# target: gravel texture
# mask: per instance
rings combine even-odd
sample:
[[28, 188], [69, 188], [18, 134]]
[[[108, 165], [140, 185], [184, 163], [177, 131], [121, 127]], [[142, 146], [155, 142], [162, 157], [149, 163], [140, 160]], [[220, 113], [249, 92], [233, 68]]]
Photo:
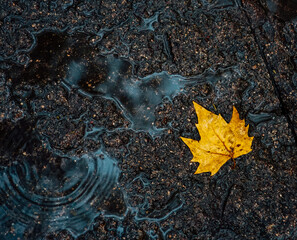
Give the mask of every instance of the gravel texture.
[[[69, 157], [79, 157], [100, 149], [116, 161], [121, 172], [117, 183], [96, 210], [98, 214], [82, 233], [75, 235], [67, 229], [57, 229], [51, 232], [46, 229], [35, 227], [43, 224], [38, 222], [26, 225], [22, 239], [37, 239], [40, 235], [44, 239], [261, 239], [297, 239], [297, 174], [296, 164], [297, 148], [297, 41], [296, 0], [289, 0], [286, 4], [276, 0], [156, 1], [15, 1], [4, 0], [0, 10], [0, 169], [5, 169], [28, 158], [45, 165], [54, 159], [57, 154]], [[236, 168], [232, 170], [233, 162], [229, 160], [213, 178], [207, 173], [194, 175], [198, 163], [189, 163], [193, 155], [179, 137], [200, 138], [195, 126], [197, 118], [194, 112], [193, 100], [215, 113], [221, 113], [225, 119], [230, 120], [233, 104], [250, 126], [249, 135], [254, 136], [253, 151], [236, 159]], [[110, 57], [126, 62], [120, 75], [124, 78], [134, 77], [140, 81], [143, 77], [164, 71], [198, 81], [180, 89], [172, 96], [168, 96], [153, 106], [154, 126], [150, 131], [136, 129], [119, 102], [112, 97], [102, 94], [93, 94], [97, 85], [107, 80]], [[66, 81], [72, 60], [81, 61], [86, 70], [81, 81]], [[12, 226], [16, 220], [0, 225], [0, 236], [4, 239], [17, 239]], [[1, 191], [0, 206], [5, 206], [8, 197]]]

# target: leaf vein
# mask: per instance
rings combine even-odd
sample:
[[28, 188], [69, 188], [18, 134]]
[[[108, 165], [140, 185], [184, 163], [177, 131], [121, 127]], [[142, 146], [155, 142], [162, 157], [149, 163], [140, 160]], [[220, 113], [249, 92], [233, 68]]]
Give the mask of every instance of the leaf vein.
[[230, 154], [231, 155], [227, 155], [231, 157], [233, 156], [233, 151], [229, 150], [222, 139], [220, 137], [216, 132], [213, 127], [212, 125], [212, 129], [215, 134], [221, 142], [225, 148]]

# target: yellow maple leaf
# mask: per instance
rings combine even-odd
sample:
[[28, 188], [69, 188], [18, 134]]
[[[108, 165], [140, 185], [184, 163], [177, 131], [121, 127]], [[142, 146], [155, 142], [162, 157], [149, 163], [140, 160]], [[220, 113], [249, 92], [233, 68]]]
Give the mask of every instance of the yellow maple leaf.
[[207, 110], [195, 102], [193, 102], [198, 119], [198, 123], [196, 126], [199, 132], [201, 138], [200, 141], [181, 137], [183, 141], [189, 148], [193, 155], [191, 162], [200, 162], [199, 166], [196, 171], [195, 174], [206, 172], [211, 172], [211, 176], [218, 172], [219, 169], [230, 159], [234, 159], [240, 156], [248, 153], [252, 150], [251, 148], [253, 137], [248, 137], [248, 131], [249, 125], [245, 126], [245, 121], [239, 118], [239, 113], [233, 105], [233, 114], [230, 123], [226, 122], [221, 115], [217, 115]]

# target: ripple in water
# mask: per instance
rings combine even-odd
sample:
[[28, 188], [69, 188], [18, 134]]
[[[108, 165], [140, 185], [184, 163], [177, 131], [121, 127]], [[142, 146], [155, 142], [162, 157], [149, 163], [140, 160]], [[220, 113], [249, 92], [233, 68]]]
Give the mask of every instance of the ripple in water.
[[78, 159], [63, 158], [59, 157], [45, 165], [35, 161], [25, 160], [21, 163], [14, 164], [8, 168], [3, 168], [0, 172], [0, 239], [24, 239], [24, 235], [29, 239], [35, 239], [42, 238], [42, 235], [54, 231], [66, 229], [76, 236], [86, 231], [93, 221], [95, 217], [99, 215], [102, 202], [110, 193], [112, 189], [117, 183], [120, 171], [115, 160], [106, 155], [99, 150], [95, 155], [85, 155]]

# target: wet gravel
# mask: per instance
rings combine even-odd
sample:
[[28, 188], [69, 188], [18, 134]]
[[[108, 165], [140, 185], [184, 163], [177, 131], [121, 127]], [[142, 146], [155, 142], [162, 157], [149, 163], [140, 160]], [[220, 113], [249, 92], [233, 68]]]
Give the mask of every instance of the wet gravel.
[[[81, 219], [82, 230], [75, 232], [66, 223], [59, 228], [52, 228], [43, 224], [46, 220], [19, 219], [13, 215], [14, 211], [5, 207], [11, 196], [3, 191], [4, 187], [0, 184], [0, 239], [6, 239], [127, 239], [297, 239], [297, 215], [296, 174], [297, 90], [296, 1], [291, 0], [285, 5], [276, 0], [242, 1], [233, 0], [198, 1], [13, 1], [6, 0], [0, 9], [0, 178], [12, 166], [30, 160], [37, 168], [56, 161], [57, 156], [72, 159], [81, 159], [85, 154], [96, 153], [98, 149], [116, 161], [120, 174], [115, 185], [107, 188], [109, 192], [102, 202], [91, 204], [95, 213], [87, 222]], [[213, 112], [222, 114], [225, 119], [230, 120], [233, 104], [250, 126], [249, 134], [254, 137], [252, 152], [237, 159], [236, 169], [232, 169], [233, 162], [229, 161], [211, 178], [208, 173], [193, 175], [198, 165], [190, 162], [192, 155], [179, 136], [200, 139], [195, 125], [197, 121], [192, 102], [196, 102]], [[96, 92], [98, 85], [105, 82], [110, 75], [108, 63], [115, 64], [119, 59], [129, 66], [119, 72], [119, 79], [132, 78], [140, 82], [146, 77], [163, 71], [196, 82], [177, 89], [174, 94], [168, 94], [159, 102], [149, 104], [144, 100], [144, 107], [150, 107], [153, 123], [151, 128], [142, 129], [136, 126], [125, 102], [131, 100]], [[78, 63], [74, 69], [86, 69], [78, 80], [69, 73], [73, 62]], [[158, 92], [158, 87], [152, 83], [148, 88]], [[129, 88], [115, 84], [114, 88]], [[21, 221], [25, 223], [20, 227], [16, 223]], [[71, 206], [65, 205], [66, 213]]]

